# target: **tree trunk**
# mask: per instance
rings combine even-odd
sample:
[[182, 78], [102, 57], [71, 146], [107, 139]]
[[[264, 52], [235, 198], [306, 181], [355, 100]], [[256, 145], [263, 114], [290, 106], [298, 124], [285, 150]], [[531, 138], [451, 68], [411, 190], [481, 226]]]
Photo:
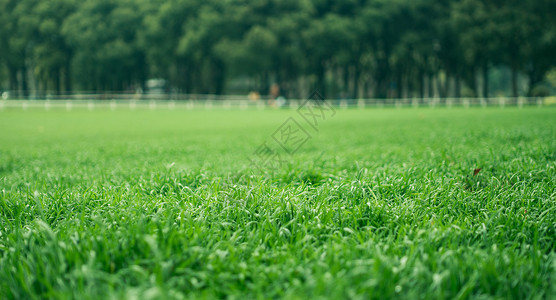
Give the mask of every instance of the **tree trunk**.
[[40, 97], [44, 99], [46, 99], [46, 97], [48, 89], [48, 79], [44, 79], [42, 80], [43, 84], [42, 83], [43, 87], [41, 92], [38, 93], [40, 93]]
[[[192, 73], [191, 70], [184, 66], [184, 64], [180, 64], [179, 68], [182, 79], [182, 83], [181, 86], [182, 92], [187, 94], [192, 93], [193, 83]], [[170, 90], [167, 91], [170, 92]]]
[[25, 66], [24, 65], [21, 69], [22, 88], [22, 92], [24, 97], [27, 98], [29, 94], [27, 93], [29, 92], [28, 90], [27, 71], [27, 67]]
[[57, 68], [54, 72], [54, 83], [56, 94], [59, 95], [61, 94], [61, 75], [60, 68]]
[[455, 91], [454, 89], [455, 97], [457, 98], [461, 97], [461, 88], [460, 77], [459, 73], [456, 73], [455, 76]]
[[483, 67], [483, 96], [485, 99], [489, 97], [489, 89], [488, 70], [488, 63], [485, 63]]
[[430, 73], [428, 74], [427, 75], [427, 97], [429, 98], [433, 98], [434, 96], [433, 76], [435, 76], [431, 73]]
[[512, 75], [511, 73], [512, 92], [512, 96], [514, 97], [518, 97], [517, 79], [517, 68], [514, 66], [512, 66], [511, 71]]
[[438, 93], [439, 98], [444, 98], [445, 96], [445, 90], [444, 92], [445, 87], [443, 83], [440, 79], [440, 76], [437, 75], [436, 78], [436, 85], [438, 92]]
[[377, 98], [386, 98], [388, 94], [389, 87], [390, 73], [390, 68], [388, 60], [385, 58], [378, 58], [377, 61], [377, 66], [375, 78], [376, 83], [375, 96]]
[[72, 54], [68, 52], [67, 57], [64, 66], [64, 89], [66, 92], [68, 94], [72, 92], [73, 86], [72, 78], [71, 73], [71, 60]]
[[418, 73], [419, 79], [419, 98], [423, 99], [425, 96], [425, 76], [424, 72], [422, 68], [420, 68]]
[[216, 95], [220, 95], [224, 92], [225, 78], [224, 63], [223, 63], [219, 61], [215, 61], [213, 64], [213, 78], [215, 86], [214, 92]]
[[350, 83], [349, 85], [350, 78], [349, 69], [350, 69], [349, 65], [346, 65], [343, 69], [343, 87], [341, 93], [342, 96], [340, 97], [345, 97], [345, 95], [350, 95]]
[[71, 73], [70, 68], [71, 70], [70, 64], [71, 63], [67, 62], [64, 68], [64, 91], [65, 89], [66, 93], [70, 93], [72, 90], [72, 80]]
[[323, 62], [320, 62], [317, 71], [317, 81], [316, 85], [314, 89], [318, 90], [323, 97], [327, 97], [324, 95], [326, 94], [325, 81], [325, 75], [326, 70]]
[[353, 81], [353, 92], [351, 96], [352, 99], [357, 99], [359, 95], [359, 81], [361, 74], [361, 68], [359, 64], [355, 64], [354, 68]]
[[11, 92], [11, 93], [15, 94], [11, 96], [17, 96], [18, 92], [18, 83], [17, 68], [12, 67], [8, 67], [9, 77], [9, 88]]
[[443, 100], [441, 101], [445, 101], [445, 98], [447, 98], [449, 94], [450, 86], [450, 81], [451, 77], [446, 71], [446, 73], [443, 90], [442, 98]]
[[474, 68], [472, 68], [470, 76], [471, 77], [469, 81], [470, 83], [470, 87], [473, 93], [473, 97], [477, 97], [479, 96], [478, 87], [477, 70]]
[[396, 80], [397, 84], [396, 88], [397, 98], [402, 98], [403, 96], [403, 75], [402, 68], [399, 68], [398, 72], [397, 73]]

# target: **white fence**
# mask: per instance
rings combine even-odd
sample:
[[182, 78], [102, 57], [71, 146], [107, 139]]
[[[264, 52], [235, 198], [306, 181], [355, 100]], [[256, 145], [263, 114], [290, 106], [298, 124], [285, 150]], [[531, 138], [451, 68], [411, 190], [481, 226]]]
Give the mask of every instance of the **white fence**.
[[[255, 101], [249, 100], [244, 96], [230, 97], [226, 97], [182, 100], [174, 100], [150, 99], [146, 100], [136, 99], [57, 99], [35, 100], [0, 100], [0, 109], [43, 109], [47, 110], [54, 109], [64, 109], [68, 110], [79, 109], [108, 109], [112, 110], [121, 109], [213, 109], [235, 109], [244, 110], [249, 109], [286, 108], [298, 108], [306, 99], [293, 99], [284, 101], [280, 107], [275, 100], [259, 100]], [[407, 107], [500, 107], [548, 106], [556, 105], [556, 97], [520, 97], [516, 98], [506, 97], [480, 98], [447, 98], [441, 99], [437, 98], [387, 99], [359, 99], [355, 100], [337, 99], [324, 100], [331, 105], [341, 108], [363, 108], [372, 107], [377, 108], [394, 107], [398, 108]]]

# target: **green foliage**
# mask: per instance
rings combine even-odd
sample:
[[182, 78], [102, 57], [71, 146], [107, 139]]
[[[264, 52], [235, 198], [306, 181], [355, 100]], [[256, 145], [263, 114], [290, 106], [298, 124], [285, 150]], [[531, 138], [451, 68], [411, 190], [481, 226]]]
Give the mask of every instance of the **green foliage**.
[[278, 83], [286, 97], [301, 97], [315, 87], [335, 98], [341, 94], [353, 98], [365, 96], [392, 97], [461, 96], [462, 89], [478, 96], [489, 96], [489, 69], [503, 67], [511, 68], [511, 95], [524, 94], [518, 89], [520, 76], [527, 77], [527, 93], [531, 95], [535, 86], [542, 84], [548, 71], [556, 65], [556, 26], [552, 13], [556, 8], [551, 0], [525, 1], [448, 0], [442, 1], [420, 0], [313, 1], [275, 0], [245, 1], [190, 0], [152, 1], [110, 0], [92, 1], [58, 0], [48, 1], [26, 0], [0, 0], [0, 62], [8, 71], [9, 89], [18, 91], [30, 89], [26, 79], [30, 76], [39, 94], [53, 90], [58, 93], [62, 90], [83, 89], [100, 91], [113, 90], [133, 90], [144, 85], [146, 78], [165, 78], [173, 91], [192, 93], [224, 93], [229, 80], [241, 75], [251, 79], [254, 88], [265, 94], [272, 83]]
[[73, 68], [77, 74], [76, 78], [82, 89], [90, 90], [117, 90], [130, 89], [133, 85], [146, 79], [145, 61], [144, 54], [139, 47], [136, 36], [137, 25], [141, 23], [143, 15], [137, 13], [141, 9], [136, 1], [117, 1], [103, 0], [101, 1], [85, 1], [74, 14], [67, 19], [62, 30], [68, 41], [76, 50]]
[[61, 298], [137, 298], [141, 299], [286, 298], [383, 299], [387, 298], [466, 299], [526, 299], [551, 298], [556, 292], [556, 138], [555, 108], [462, 109], [343, 110], [319, 127], [319, 132], [283, 165], [263, 172], [250, 163], [249, 156], [294, 111], [150, 110], [73, 110], [5, 110], [0, 113], [0, 130], [0, 295], [6, 299]]

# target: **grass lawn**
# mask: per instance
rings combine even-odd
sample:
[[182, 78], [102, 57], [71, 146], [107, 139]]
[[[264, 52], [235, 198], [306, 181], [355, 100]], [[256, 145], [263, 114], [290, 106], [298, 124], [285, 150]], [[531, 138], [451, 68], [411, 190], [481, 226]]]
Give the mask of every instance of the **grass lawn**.
[[[159, 299], [237, 298], [339, 299], [432, 298], [464, 299], [473, 298], [555, 298], [556, 287], [556, 107], [537, 108], [399, 109], [336, 110], [336, 114], [312, 128], [293, 110], [134, 110], [30, 110], [5, 109], [0, 112], [0, 298]], [[311, 137], [291, 156], [282, 151], [279, 162], [268, 165], [259, 158], [261, 145], [277, 146], [272, 137], [284, 138], [281, 125], [291, 117], [300, 124]]]

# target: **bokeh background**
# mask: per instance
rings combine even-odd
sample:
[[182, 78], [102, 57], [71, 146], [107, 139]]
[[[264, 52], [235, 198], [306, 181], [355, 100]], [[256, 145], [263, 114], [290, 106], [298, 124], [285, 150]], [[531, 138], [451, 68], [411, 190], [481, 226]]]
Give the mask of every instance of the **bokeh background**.
[[0, 0], [0, 90], [5, 98], [39, 98], [83, 92], [93, 93], [122, 92], [128, 93], [239, 94], [252, 93], [290, 98], [304, 98], [316, 87], [328, 98], [366, 98], [544, 96], [554, 94], [556, 83], [556, 0], [517, 1], [487, 0], [276, 0], [154, 0]]

